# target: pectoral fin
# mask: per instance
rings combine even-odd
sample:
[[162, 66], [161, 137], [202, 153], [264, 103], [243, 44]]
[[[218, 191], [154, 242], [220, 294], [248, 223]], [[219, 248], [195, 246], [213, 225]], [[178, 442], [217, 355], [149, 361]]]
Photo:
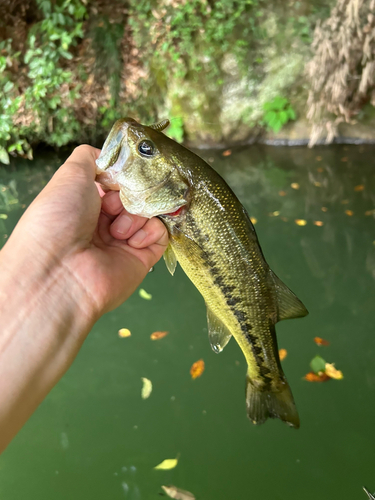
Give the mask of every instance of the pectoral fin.
[[168, 246], [163, 255], [167, 268], [173, 277], [177, 264], [177, 260], [174, 252], [172, 248], [170, 243], [169, 242]]
[[302, 317], [306, 316], [308, 312], [304, 305], [290, 289], [271, 271], [270, 272], [272, 278], [274, 282], [277, 300], [278, 308], [278, 321], [285, 319], [289, 319]]
[[209, 340], [212, 348], [215, 353], [220, 353], [228, 343], [232, 335], [225, 325], [217, 317], [207, 306], [207, 314], [208, 330]]

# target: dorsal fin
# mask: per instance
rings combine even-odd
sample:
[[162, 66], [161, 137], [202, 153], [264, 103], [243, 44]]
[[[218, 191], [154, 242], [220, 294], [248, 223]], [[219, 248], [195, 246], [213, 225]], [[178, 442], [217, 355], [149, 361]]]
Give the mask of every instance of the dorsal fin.
[[277, 320], [280, 321], [285, 319], [289, 319], [302, 317], [306, 316], [308, 312], [304, 305], [292, 291], [270, 270], [271, 276], [274, 282], [277, 300], [278, 310], [278, 315]]
[[232, 335], [225, 325], [217, 317], [210, 309], [206, 304], [207, 308], [207, 312], [208, 334], [210, 343], [212, 348], [215, 353], [220, 353], [228, 343]]
[[173, 277], [177, 264], [177, 260], [174, 252], [172, 248], [170, 243], [169, 243], [163, 255], [167, 268]]
[[155, 124], [150, 125], [149, 128], [151, 128], [158, 131], [161, 131], [167, 128], [170, 124], [170, 123], [169, 119], [165, 119]]

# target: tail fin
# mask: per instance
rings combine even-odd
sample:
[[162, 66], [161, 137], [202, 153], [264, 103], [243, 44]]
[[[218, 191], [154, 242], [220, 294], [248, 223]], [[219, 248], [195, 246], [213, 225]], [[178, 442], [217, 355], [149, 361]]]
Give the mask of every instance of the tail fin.
[[299, 428], [300, 424], [298, 413], [296, 409], [293, 397], [289, 386], [286, 380], [280, 380], [277, 387], [270, 387], [267, 389], [263, 386], [256, 387], [247, 374], [246, 383], [246, 402], [248, 418], [255, 424], [262, 424], [269, 418], [278, 418], [285, 422], [292, 427]]

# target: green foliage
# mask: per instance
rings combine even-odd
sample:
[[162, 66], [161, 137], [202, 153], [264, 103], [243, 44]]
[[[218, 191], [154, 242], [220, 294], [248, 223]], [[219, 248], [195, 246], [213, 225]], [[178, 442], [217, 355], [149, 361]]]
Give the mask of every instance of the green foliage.
[[326, 363], [324, 359], [320, 356], [318, 355], [314, 357], [310, 363], [311, 368], [313, 372], [317, 374], [322, 371], [324, 372]]
[[276, 96], [272, 101], [265, 102], [263, 106], [264, 113], [263, 120], [267, 127], [269, 129], [276, 133], [290, 120], [295, 120], [296, 116], [294, 111], [288, 99], [280, 96]]
[[[8, 153], [15, 151], [20, 154], [32, 157], [30, 142], [35, 138], [54, 145], [60, 146], [74, 139], [79, 127], [71, 105], [78, 96], [78, 87], [70, 88], [73, 77], [72, 72], [64, 68], [64, 61], [72, 60], [71, 50], [79, 38], [83, 37], [82, 22], [86, 12], [84, 5], [78, 0], [68, 0], [53, 2], [49, 0], [36, 0], [44, 19], [34, 24], [29, 33], [26, 50], [23, 58], [20, 52], [14, 53], [12, 49], [12, 40], [5, 40], [0, 46], [0, 138], [0, 162], [9, 163]], [[23, 93], [19, 85], [17, 72], [13, 72], [13, 66], [25, 65], [27, 85]]]
[[170, 125], [166, 131], [166, 135], [180, 143], [183, 141], [184, 135], [183, 120], [180, 116], [175, 118], [171, 118], [170, 121]]

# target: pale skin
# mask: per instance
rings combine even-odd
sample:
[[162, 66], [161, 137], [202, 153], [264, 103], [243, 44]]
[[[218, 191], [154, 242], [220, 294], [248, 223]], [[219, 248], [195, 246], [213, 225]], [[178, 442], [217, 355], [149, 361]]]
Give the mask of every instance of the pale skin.
[[159, 219], [147, 219], [129, 214], [123, 209], [117, 192], [104, 193], [95, 183], [95, 161], [101, 151], [84, 144], [76, 149], [26, 211], [20, 220], [0, 254], [0, 452], [4, 450], [14, 436], [70, 366], [95, 322], [100, 316], [121, 304], [135, 291], [150, 269], [161, 257], [168, 243], [167, 231]]

